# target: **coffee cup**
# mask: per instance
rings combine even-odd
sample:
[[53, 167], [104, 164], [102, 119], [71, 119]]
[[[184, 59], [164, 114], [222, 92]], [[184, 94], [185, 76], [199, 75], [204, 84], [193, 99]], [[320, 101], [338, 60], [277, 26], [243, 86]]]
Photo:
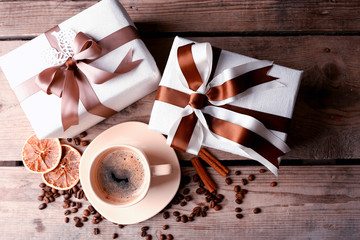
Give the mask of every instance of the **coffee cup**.
[[137, 203], [143, 199], [147, 194], [149, 190], [152, 177], [168, 175], [171, 173], [171, 164], [166, 164], [154, 165], [150, 164], [148, 159], [144, 152], [137, 148], [132, 146], [123, 144], [123, 145], [110, 146], [98, 152], [92, 159], [89, 171], [89, 178], [90, 186], [96, 197], [102, 202], [119, 207], [128, 207]]

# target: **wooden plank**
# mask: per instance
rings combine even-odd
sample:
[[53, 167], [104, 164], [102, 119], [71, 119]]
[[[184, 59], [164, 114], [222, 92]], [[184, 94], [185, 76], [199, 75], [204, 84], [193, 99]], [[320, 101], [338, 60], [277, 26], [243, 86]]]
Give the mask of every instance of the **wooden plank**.
[[[284, 31], [288, 32], [309, 31], [360, 31], [360, 17], [358, 13], [359, 1], [303, 1], [280, 1], [266, 0], [256, 3], [250, 0], [242, 1], [225, 0], [221, 1], [211, 0], [202, 0], [198, 1], [184, 0], [180, 1], [156, 0], [143, 1], [121, 0], [121, 2], [142, 32], [237, 32], [241, 31], [252, 32], [258, 32], [269, 31], [273, 32]], [[14, 38], [38, 35], [83, 10], [96, 3], [98, 1], [69, 1], [53, 0], [51, 1], [0, 1], [0, 38]]]
[[[39, 175], [28, 173], [23, 167], [0, 167], [0, 224], [1, 228], [0, 239], [52, 239], [56, 238], [67, 239], [109, 239], [115, 231], [121, 239], [140, 239], [141, 226], [150, 226], [148, 233], [153, 234], [153, 239], [158, 239], [161, 233], [171, 233], [177, 239], [236, 239], [240, 237], [246, 239], [359, 239], [360, 231], [358, 227], [360, 223], [360, 194], [359, 190], [360, 174], [360, 166], [337, 166], [319, 167], [303, 166], [301, 167], [283, 167], [278, 180], [269, 172], [258, 174], [259, 167], [232, 167], [230, 171], [241, 170], [242, 174], [238, 176], [232, 175], [234, 183], [228, 186], [221, 177], [212, 170], [207, 169], [219, 186], [218, 192], [225, 195], [221, 211], [209, 210], [206, 218], [199, 217], [190, 223], [178, 223], [173, 216], [165, 221], [160, 214], [142, 223], [128, 226], [122, 229], [105, 220], [95, 227], [100, 227], [101, 235], [95, 237], [92, 233], [95, 226], [90, 222], [85, 223], [84, 227], [79, 229], [74, 227], [73, 216], [81, 216], [82, 210], [88, 205], [83, 202], [84, 206], [79, 213], [70, 215], [71, 223], [65, 224], [61, 197], [42, 211], [36, 209], [40, 203], [37, 198], [40, 192], [38, 185], [41, 181]], [[240, 183], [240, 179], [249, 174], [255, 174], [256, 178], [254, 182], [250, 182], [246, 187], [249, 192], [244, 199], [243, 204], [237, 205], [234, 201], [234, 185]], [[169, 212], [177, 211], [188, 215], [197, 204], [204, 202], [204, 197], [195, 193], [196, 185], [192, 182], [189, 186], [193, 200], [184, 207], [174, 206]], [[236, 219], [234, 210], [235, 206], [242, 208], [243, 219]], [[192, 176], [194, 172], [193, 168], [182, 168], [184, 175]], [[262, 212], [257, 215], [251, 213], [255, 207], [261, 208]], [[278, 181], [278, 187], [272, 187], [268, 185], [272, 181]], [[171, 227], [165, 231], [160, 228], [166, 223]]]

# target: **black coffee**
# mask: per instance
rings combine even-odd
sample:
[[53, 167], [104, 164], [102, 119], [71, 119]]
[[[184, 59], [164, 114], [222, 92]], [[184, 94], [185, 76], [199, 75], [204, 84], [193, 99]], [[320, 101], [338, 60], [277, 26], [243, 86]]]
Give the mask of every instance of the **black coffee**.
[[125, 148], [119, 148], [106, 154], [99, 162], [96, 173], [96, 177], [98, 185], [106, 198], [117, 203], [127, 203], [137, 198], [142, 193], [145, 180], [144, 165], [143, 167], [141, 156], [132, 150]]

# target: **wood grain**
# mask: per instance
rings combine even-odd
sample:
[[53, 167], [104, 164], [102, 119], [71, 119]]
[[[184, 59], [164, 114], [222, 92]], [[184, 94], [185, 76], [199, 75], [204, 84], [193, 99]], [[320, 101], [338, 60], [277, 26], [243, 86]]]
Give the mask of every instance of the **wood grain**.
[[[61, 197], [42, 211], [37, 209], [40, 202], [36, 200], [40, 192], [38, 185], [41, 181], [39, 175], [28, 173], [23, 167], [16, 167], [0, 168], [0, 224], [1, 228], [0, 239], [110, 239], [114, 232], [119, 234], [120, 239], [140, 239], [141, 226], [150, 226], [148, 233], [153, 234], [153, 239], [157, 239], [161, 233], [172, 233], [176, 239], [236, 239], [240, 238], [249, 239], [337, 239], [346, 236], [346, 239], [358, 239], [360, 235], [360, 194], [359, 190], [360, 176], [360, 166], [341, 166], [309, 167], [283, 167], [280, 176], [277, 180], [269, 171], [263, 174], [258, 173], [259, 167], [232, 167], [230, 171], [241, 170], [242, 174], [238, 176], [232, 175], [234, 183], [228, 186], [220, 176], [213, 170], [209, 170], [210, 174], [218, 184], [220, 193], [225, 194], [225, 200], [222, 204], [223, 209], [217, 213], [211, 208], [206, 218], [196, 218], [194, 222], [184, 224], [176, 222], [173, 216], [165, 221], [160, 214], [142, 223], [128, 226], [121, 229], [106, 220], [95, 227], [100, 227], [101, 235], [95, 237], [92, 232], [95, 225], [87, 221], [82, 229], [75, 228], [72, 218], [80, 215], [86, 204], [79, 213], [70, 215], [70, 223], [64, 223], [64, 218]], [[240, 179], [252, 173], [256, 176], [255, 181], [250, 183], [245, 187], [249, 192], [240, 206], [234, 202], [235, 197], [233, 189], [235, 185], [240, 183]], [[185, 207], [175, 206], [171, 209], [170, 213], [176, 210], [188, 215], [196, 205], [204, 202], [204, 197], [195, 193], [196, 186], [192, 182], [189, 186], [194, 200], [188, 203]], [[242, 207], [244, 219], [235, 219], [234, 207]], [[183, 168], [183, 174], [191, 176], [195, 173], [193, 168]], [[261, 208], [262, 212], [256, 215], [251, 212], [256, 207]], [[268, 185], [273, 181], [278, 181], [278, 187], [272, 187]], [[161, 228], [165, 223], [171, 227], [164, 232]]]
[[[275, 32], [334, 31], [353, 31], [358, 32], [360, 28], [360, 17], [358, 13], [360, 2], [355, 0], [349, 1], [307, 1], [303, 0], [293, 1], [283, 1], [265, 0], [256, 2], [249, 0], [244, 1], [224, 0], [203, 0], [197, 1], [185, 0], [181, 1], [175, 0], [151, 0], [143, 1], [121, 0], [121, 2], [139, 28], [141, 32], [231, 32]], [[72, 1], [53, 0], [49, 1], [0, 1], [0, 38], [18, 38], [38, 35], [96, 3], [98, 1]]]
[[[302, 83], [294, 113], [292, 125], [288, 141], [293, 150], [286, 155], [285, 159], [327, 159], [358, 158], [360, 154], [360, 106], [359, 59], [360, 49], [353, 46], [355, 42], [360, 41], [360, 37], [354, 36], [304, 36], [302, 37], [233, 37], [191, 38], [201, 42], [208, 41], [218, 47], [261, 59], [273, 60], [278, 64], [293, 68], [304, 70]], [[33, 132], [2, 72], [0, 78], [0, 129], [0, 161], [13, 161], [20, 160], [20, 152], [23, 142]], [[155, 96], [153, 93], [99, 124], [89, 129], [89, 139], [93, 138], [106, 129], [118, 123], [132, 120], [137, 121], [148, 122]], [[146, 43], [156, 60], [161, 70], [163, 70], [173, 39], [161, 38], [159, 39], [146, 39]], [[25, 42], [24, 41], [0, 41], [0, 56]], [[218, 151], [213, 151], [219, 159], [238, 159], [241, 157]], [[182, 155], [181, 159], [189, 159], [191, 155]]]

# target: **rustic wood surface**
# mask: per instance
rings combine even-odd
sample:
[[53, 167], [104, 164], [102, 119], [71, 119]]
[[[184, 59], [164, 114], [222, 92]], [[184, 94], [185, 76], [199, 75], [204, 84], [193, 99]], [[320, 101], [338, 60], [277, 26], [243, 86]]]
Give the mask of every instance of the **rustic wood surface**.
[[[81, 212], [88, 204], [83, 201], [83, 207], [79, 213], [69, 215], [70, 223], [64, 223], [64, 210], [62, 206], [62, 197], [58, 198], [55, 203], [50, 203], [46, 209], [40, 211], [37, 206], [41, 203], [37, 200], [40, 190], [38, 186], [41, 180], [38, 175], [28, 173], [25, 169], [12, 167], [0, 168], [0, 217], [0, 239], [110, 239], [114, 232], [119, 233], [119, 239], [140, 239], [141, 227], [150, 226], [148, 233], [152, 234], [154, 239], [158, 239], [161, 233], [171, 233], [177, 239], [317, 239], [338, 239], [346, 236], [346, 239], [357, 239], [360, 234], [359, 226], [360, 218], [360, 193], [359, 189], [360, 175], [360, 167], [346, 166], [303, 166], [301, 167], [282, 167], [278, 180], [269, 172], [261, 174], [257, 172], [261, 167], [231, 167], [231, 173], [239, 169], [243, 173], [239, 176], [232, 175], [233, 185], [226, 185], [222, 177], [212, 170], [207, 169], [219, 186], [219, 193], [225, 194], [225, 199], [222, 204], [223, 209], [217, 213], [211, 208], [206, 218], [198, 217], [195, 221], [186, 223], [176, 222], [173, 216], [166, 220], [160, 214], [142, 223], [127, 226], [121, 229], [109, 222], [105, 221], [96, 226], [87, 221], [82, 228], [76, 228], [72, 219], [75, 215], [81, 217]], [[255, 173], [256, 179], [245, 187], [249, 192], [240, 206], [234, 202], [234, 185], [239, 184], [241, 178]], [[204, 202], [204, 196], [195, 194], [196, 184], [192, 182], [189, 186], [194, 200], [190, 202], [184, 207], [174, 206], [168, 212], [178, 211], [182, 214], [189, 214], [196, 205]], [[243, 219], [236, 219], [234, 210], [235, 206], [242, 208]], [[193, 168], [185, 167], [182, 174], [192, 176], [194, 172]], [[97, 236], [93, 235], [93, 227], [98, 227], [102, 233]], [[252, 212], [255, 207], [261, 208], [262, 212], [256, 215]], [[278, 186], [270, 187], [269, 182], [278, 181]], [[161, 230], [165, 223], [171, 227], [165, 231]]]
[[[208, 169], [226, 198], [221, 211], [217, 212], [210, 210], [208, 216], [186, 224], [175, 222], [174, 216], [165, 221], [160, 214], [145, 222], [120, 229], [108, 222], [100, 223], [101, 236], [94, 236], [92, 232], [94, 225], [89, 222], [81, 229], [75, 228], [73, 222], [65, 224], [61, 198], [42, 211], [38, 210], [38, 202], [40, 176], [28, 173], [21, 165], [20, 152], [24, 141], [33, 131], [0, 69], [0, 239], [110, 239], [114, 232], [119, 233], [119, 239], [140, 239], [140, 227], [149, 225], [153, 239], [159, 239], [160, 233], [172, 233], [176, 239], [360, 239], [360, 233], [360, 168], [359, 164], [360, 150], [360, 47], [360, 2], [356, 0], [346, 1], [342, 0], [310, 1], [303, 0], [289, 1], [265, 0], [261, 1], [201, 0], [197, 1], [183, 0], [120, 0], [136, 24], [162, 72], [165, 65], [174, 35], [179, 35], [201, 42], [207, 41], [218, 47], [260, 59], [273, 60], [278, 64], [304, 71], [302, 82], [295, 108], [288, 142], [293, 150], [284, 157], [287, 166], [281, 166], [278, 180], [269, 172], [258, 174], [259, 166], [242, 166], [254, 162], [248, 161], [226, 161], [233, 173], [237, 168], [242, 171], [242, 176], [232, 176], [234, 183], [229, 186], [212, 169]], [[71, 1], [67, 0], [0, 0], [0, 56], [25, 43], [50, 28], [96, 3], [96, 0]], [[148, 122], [155, 94], [152, 93], [117, 114], [89, 129], [87, 139], [93, 139], [101, 132], [118, 123], [129, 121]], [[244, 219], [236, 220], [233, 186], [250, 173], [256, 174], [256, 180], [245, 187], [250, 191], [242, 205]], [[203, 198], [194, 193], [195, 186], [191, 183], [192, 195], [195, 199], [184, 208], [178, 207], [171, 209], [187, 214], [198, 203], [203, 202]], [[218, 151], [211, 150], [220, 160], [244, 160], [241, 157]], [[182, 170], [185, 175], [193, 175], [195, 170], [182, 160]], [[257, 215], [251, 212], [254, 207], [260, 207], [263, 211]], [[188, 160], [190, 155], [179, 153], [179, 159]], [[166, 231], [160, 230], [163, 224], [170, 224], [170, 229]], [[280, 184], [273, 188], [268, 185], [273, 180]]]

